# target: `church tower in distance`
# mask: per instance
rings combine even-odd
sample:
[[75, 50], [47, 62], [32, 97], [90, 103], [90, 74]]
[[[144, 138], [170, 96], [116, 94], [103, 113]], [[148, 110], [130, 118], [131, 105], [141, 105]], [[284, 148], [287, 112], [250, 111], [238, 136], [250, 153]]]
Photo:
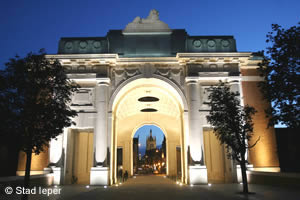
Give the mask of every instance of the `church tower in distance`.
[[146, 150], [148, 151], [152, 150], [156, 150], [156, 137], [153, 137], [152, 134], [152, 129], [150, 129], [150, 136], [147, 137], [146, 144]]

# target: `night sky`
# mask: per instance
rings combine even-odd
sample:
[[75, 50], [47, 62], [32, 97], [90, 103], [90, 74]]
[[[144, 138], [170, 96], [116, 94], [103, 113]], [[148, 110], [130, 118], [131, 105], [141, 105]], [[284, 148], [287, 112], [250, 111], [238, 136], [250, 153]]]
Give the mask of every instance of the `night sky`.
[[237, 50], [243, 52], [252, 52], [264, 49], [266, 45], [265, 41], [267, 32], [271, 31], [271, 23], [277, 23], [281, 25], [285, 28], [295, 25], [300, 21], [300, 0], [250, 0], [252, 1], [230, 0], [226, 1], [222, 0], [217, 1], [209, 0], [188, 0], [184, 1], [176, 0], [111, 0], [107, 1], [95, 0], [75, 1], [77, 0], [53, 0], [49, 1], [43, 0], [2, 0], [0, 4], [0, 46], [0, 68], [3, 68], [4, 64], [10, 58], [17, 54], [23, 56], [31, 51], [36, 52], [41, 48], [45, 48], [48, 54], [57, 54], [58, 42], [61, 37], [90, 37], [105, 36], [110, 29], [122, 29], [137, 16], [144, 18], [148, 16], [150, 9], [156, 9], [159, 11], [161, 20], [168, 24], [171, 29], [186, 29], [189, 35], [233, 35], [237, 42]]
[[300, 19], [300, 0], [255, 0], [247, 1], [235, 0], [227, 1], [221, 0], [217, 1], [189, 0], [184, 1], [174, 0], [149, 0], [145, 1], [139, 0], [111, 0], [107, 1], [95, 0], [96, 1], [88, 0], [83, 1], [71, 0], [53, 0], [49, 1], [43, 0], [2, 0], [0, 6], [0, 22], [1, 26], [0, 37], [1, 44], [0, 55], [0, 65], [2, 68], [4, 63], [17, 54], [22, 56], [31, 51], [36, 52], [41, 48], [45, 48], [48, 54], [56, 54], [60, 37], [75, 37], [98, 36], [105, 36], [109, 29], [122, 29], [137, 16], [144, 18], [147, 17], [151, 9], [157, 9], [160, 14], [160, 19], [168, 24], [171, 29], [186, 29], [189, 35], [232, 35], [236, 38], [238, 51], [257, 51], [265, 48], [265, 36], [271, 29], [271, 23], [277, 23], [285, 27], [289, 27], [297, 24]]

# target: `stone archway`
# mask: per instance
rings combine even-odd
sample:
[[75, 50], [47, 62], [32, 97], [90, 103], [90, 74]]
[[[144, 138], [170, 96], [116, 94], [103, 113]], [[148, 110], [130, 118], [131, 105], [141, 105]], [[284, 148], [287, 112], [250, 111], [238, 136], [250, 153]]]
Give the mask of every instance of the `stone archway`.
[[[132, 135], [135, 129], [142, 124], [158, 124], [164, 131], [167, 138], [168, 164], [167, 176], [178, 176], [176, 166], [176, 148], [181, 148], [181, 154], [181, 178], [183, 182], [187, 182], [187, 147], [188, 127], [185, 119], [184, 106], [185, 99], [177, 92], [175, 88], [165, 81], [155, 78], [139, 78], [130, 81], [129, 83], [123, 85], [113, 97], [110, 102], [111, 108], [111, 136], [109, 140], [111, 144], [111, 152], [110, 173], [111, 183], [115, 183], [117, 179], [117, 165], [116, 161], [117, 155], [117, 148], [122, 148], [124, 157], [123, 168], [132, 174], [132, 164], [131, 160], [132, 144]], [[146, 96], [150, 96], [158, 98], [158, 102], [140, 102], [139, 99]], [[143, 112], [143, 109], [149, 109], [155, 112]]]
[[[159, 129], [160, 129], [162, 133], [166, 139], [166, 144], [167, 146], [168, 144], [168, 140], [167, 133], [166, 129], [159, 124], [155, 123], [143, 123], [138, 125], [133, 129], [133, 130], [131, 134], [131, 137], [132, 141], [135, 135], [139, 129], [145, 126], [154, 126]], [[168, 147], [166, 146], [166, 174], [168, 174], [168, 156], [169, 150], [168, 152]], [[133, 169], [134, 166], [133, 161], [133, 156], [131, 156], [132, 160], [130, 161], [131, 167], [131, 174], [134, 174]], [[133, 147], [131, 150], [131, 155], [133, 155]]]

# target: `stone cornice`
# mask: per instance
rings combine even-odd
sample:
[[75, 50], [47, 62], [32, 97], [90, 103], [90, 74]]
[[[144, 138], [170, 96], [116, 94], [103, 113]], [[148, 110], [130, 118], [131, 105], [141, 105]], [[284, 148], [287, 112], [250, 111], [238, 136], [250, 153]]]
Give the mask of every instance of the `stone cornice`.
[[251, 81], [255, 82], [264, 81], [264, 78], [260, 76], [242, 76], [241, 79], [242, 77], [242, 81]]
[[213, 77], [212, 76], [208, 77], [203, 77], [197, 76], [199, 77], [186, 77], [185, 79], [186, 83], [193, 82], [203, 82], [212, 81], [216, 82], [220, 80], [225, 81], [239, 81], [243, 78], [240, 76], [221, 76], [223, 77], [219, 76]]
[[118, 54], [49, 54], [45, 56], [47, 57], [45, 58], [52, 59], [116, 59], [118, 58]]
[[178, 59], [175, 57], [138, 57], [134, 58], [119, 58], [117, 61], [118, 64], [126, 64], [139, 63], [143, 64], [144, 63], [151, 63], [149, 62], [158, 63], [178, 63]]
[[172, 64], [176, 64], [183, 65], [192, 64], [215, 63], [235, 63], [239, 64], [241, 68], [257, 68], [260, 60], [252, 60], [253, 56], [251, 52], [233, 52], [225, 53], [219, 52], [221, 53], [178, 53], [173, 57], [124, 57], [120, 58], [117, 54], [62, 54], [46, 55], [46, 58], [50, 59], [58, 59], [62, 65], [67, 66], [78, 66], [82, 65], [99, 66], [103, 65], [110, 66], [122, 65], [139, 64], [151, 63]]
[[50, 59], [58, 59], [61, 63], [62, 65], [66, 66], [70, 66], [89, 65], [103, 65], [114, 66], [116, 65], [116, 61], [118, 58], [118, 54], [56, 54], [52, 55], [46, 55], [46, 58]]
[[177, 57], [181, 65], [188, 64], [193, 64], [212, 63], [237, 63], [247, 65], [248, 61], [252, 54], [251, 52], [237, 52], [223, 53], [219, 52], [221, 53], [178, 53], [176, 57]]
[[102, 84], [109, 85], [111, 81], [110, 78], [106, 78], [108, 77], [104, 78], [97, 78], [96, 80], [99, 85], [104, 85]]
[[215, 53], [217, 52], [210, 53], [206, 53], [206, 52], [204, 53], [177, 53], [177, 58], [185, 58], [202, 57], [247, 57], [247, 58], [251, 56], [252, 54], [252, 52], [230, 52], [226, 53], [222, 52]]

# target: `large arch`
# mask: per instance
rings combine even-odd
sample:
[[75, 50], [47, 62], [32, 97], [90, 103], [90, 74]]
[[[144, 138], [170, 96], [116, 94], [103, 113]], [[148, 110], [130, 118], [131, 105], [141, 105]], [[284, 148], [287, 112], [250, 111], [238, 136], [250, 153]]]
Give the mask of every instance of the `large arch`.
[[[111, 145], [110, 158], [110, 173], [111, 183], [115, 183], [117, 179], [117, 163], [116, 165], [117, 151], [118, 147], [124, 149], [124, 161], [124, 170], [128, 170], [132, 176], [132, 161], [129, 159], [132, 158], [132, 135], [137, 128], [143, 124], [156, 124], [163, 129], [167, 137], [168, 167], [168, 171], [167, 175], [172, 176], [178, 176], [174, 162], [176, 162], [175, 154], [176, 148], [180, 148], [181, 152], [181, 178], [183, 182], [187, 182], [187, 145], [188, 131], [186, 115], [187, 103], [184, 95], [180, 88], [173, 82], [161, 76], [155, 75], [151, 78], [144, 78], [142, 75], [133, 77], [125, 81], [117, 88], [116, 88], [109, 101], [109, 108], [111, 115], [111, 127], [109, 141]], [[147, 92], [152, 95], [160, 98], [159, 103], [141, 103], [136, 101], [137, 97], [141, 97], [147, 95]], [[157, 108], [158, 112], [154, 113], [144, 113], [139, 110], [144, 106]]]
[[[120, 84], [113, 92], [113, 93], [110, 98], [108, 107], [110, 112], [111, 110], [112, 112], [113, 106], [116, 102], [115, 99], [120, 95], [120, 91], [123, 90], [126, 85], [140, 79], [146, 79], [145, 76], [146, 75], [141, 74], [129, 78]], [[184, 111], [188, 110], [188, 106], [186, 97], [184, 94], [184, 93], [180, 87], [175, 83], [169, 79], [165, 77], [156, 74], [152, 74], [152, 78], [160, 80], [165, 83], [167, 84], [177, 92], [174, 93], [176, 93], [180, 96], [180, 100], [182, 100], [182, 104], [184, 109]]]

